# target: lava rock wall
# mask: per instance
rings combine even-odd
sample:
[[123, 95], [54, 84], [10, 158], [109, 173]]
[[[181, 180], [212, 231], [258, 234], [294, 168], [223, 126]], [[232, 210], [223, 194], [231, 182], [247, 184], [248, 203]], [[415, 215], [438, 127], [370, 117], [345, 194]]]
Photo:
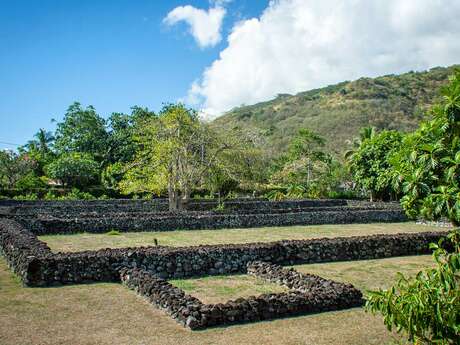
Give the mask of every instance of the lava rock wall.
[[[121, 269], [121, 281], [127, 286], [146, 298], [149, 302], [163, 310], [181, 324], [194, 330], [229, 324], [258, 321], [302, 314], [344, 309], [361, 306], [363, 302], [361, 292], [349, 284], [345, 284], [311, 275], [303, 279], [297, 274], [296, 282], [305, 283], [303, 287], [281, 293], [265, 294], [232, 300], [225, 303], [213, 304], [204, 304], [199, 300], [152, 273], [138, 268], [130, 269]], [[278, 266], [259, 262], [249, 264], [251, 274], [258, 276], [259, 272], [263, 273], [262, 277], [266, 278], [269, 270], [271, 282], [279, 280], [293, 282], [294, 280], [292, 270], [284, 270]], [[274, 277], [279, 273], [283, 276], [280, 280]], [[290, 271], [287, 275], [284, 271]]]

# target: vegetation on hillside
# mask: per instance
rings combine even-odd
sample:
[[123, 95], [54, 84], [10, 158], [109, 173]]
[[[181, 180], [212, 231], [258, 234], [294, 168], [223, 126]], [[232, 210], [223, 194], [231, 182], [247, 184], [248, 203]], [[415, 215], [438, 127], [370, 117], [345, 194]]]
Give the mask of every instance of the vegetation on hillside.
[[299, 93], [295, 95], [281, 95], [270, 101], [237, 108], [229, 112], [215, 121], [219, 125], [229, 128], [238, 127], [254, 127], [266, 134], [267, 140], [278, 152], [282, 152], [288, 148], [291, 138], [296, 135], [299, 128], [307, 128], [317, 133], [326, 139], [326, 151], [330, 153], [337, 153], [339, 157], [346, 148], [345, 142], [358, 135], [360, 128], [372, 126], [379, 130], [387, 129], [405, 132], [414, 130], [423, 117], [424, 111], [437, 100], [439, 86], [446, 84], [455, 67], [446, 68], [434, 68], [425, 72], [411, 72], [399, 75], [390, 75], [374, 78], [363, 78], [350, 82], [344, 82], [326, 87]]

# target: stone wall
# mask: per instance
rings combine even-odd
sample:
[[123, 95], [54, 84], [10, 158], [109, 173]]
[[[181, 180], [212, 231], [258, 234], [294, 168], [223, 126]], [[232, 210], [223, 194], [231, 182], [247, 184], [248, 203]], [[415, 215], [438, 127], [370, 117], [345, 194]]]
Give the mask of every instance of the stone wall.
[[406, 217], [396, 203], [370, 203], [362, 201], [332, 200], [303, 200], [269, 201], [261, 199], [238, 199], [225, 201], [225, 208], [221, 210], [213, 210], [217, 205], [216, 200], [191, 200], [188, 211], [177, 213], [167, 211], [167, 199], [154, 199], [154, 200], [62, 201], [0, 201], [0, 217], [16, 220], [36, 234], [61, 234], [84, 232], [103, 233], [114, 229], [121, 231], [159, 231], [234, 228], [245, 228], [265, 226], [278, 226], [301, 225], [405, 221]]
[[[284, 293], [266, 294], [233, 300], [218, 304], [204, 304], [198, 299], [188, 294], [152, 273], [137, 268], [131, 269], [121, 269], [121, 281], [127, 286], [146, 298], [149, 302], [165, 311], [172, 317], [181, 324], [192, 329], [197, 329], [228, 324], [257, 321], [309, 313], [315, 313], [361, 306], [363, 302], [361, 292], [349, 284], [345, 284], [311, 275], [305, 276], [304, 279], [298, 279], [303, 276], [298, 272], [296, 282], [288, 285], [295, 285], [301, 287]], [[279, 266], [258, 262], [247, 265], [252, 274], [258, 276], [263, 272], [260, 276], [266, 279], [268, 270], [272, 281], [278, 281], [274, 277], [278, 274], [283, 275], [282, 282], [288, 281], [292, 283], [295, 279], [291, 277], [297, 273], [290, 270], [284, 270]]]
[[10, 267], [22, 280], [27, 285], [35, 285], [37, 281], [41, 281], [41, 266], [40, 259], [51, 255], [50, 249], [45, 243], [41, 241], [31, 232], [25, 229], [17, 222], [7, 219], [0, 219], [0, 253], [5, 257], [7, 262]]
[[131, 231], [162, 231], [208, 229], [247, 228], [269, 226], [312, 225], [323, 224], [338, 224], [384, 222], [400, 222], [408, 220], [400, 209], [341, 209], [343, 210], [305, 211], [296, 211], [285, 213], [233, 213], [199, 212], [173, 213], [167, 212], [158, 213], [106, 215], [102, 217], [96, 216], [72, 217], [60, 218], [44, 215], [28, 218], [23, 216], [14, 218], [24, 224], [37, 234], [63, 234], [84, 232], [103, 233], [113, 229], [126, 232]]
[[[0, 200], [0, 216], [13, 215], [35, 216], [44, 214], [57, 217], [67, 216], [70, 217], [77, 217], [88, 214], [99, 215], [118, 213], [134, 213], [141, 212], [148, 213], [168, 211], [168, 203], [166, 199], [139, 200], [131, 200], [121, 199], [119, 200], [92, 200], [32, 201]], [[365, 201], [326, 199], [314, 199], [271, 201], [263, 199], [231, 199], [223, 202], [224, 210], [228, 212], [236, 212], [249, 213], [256, 211], [257, 213], [278, 212], [282, 210], [298, 210], [310, 208], [346, 207], [400, 208], [397, 203], [382, 203], [384, 202], [370, 203]], [[217, 200], [211, 200], [201, 199], [199, 200], [191, 200], [187, 208], [190, 211], [213, 211], [218, 205]]]
[[311, 274], [306, 274], [300, 273], [293, 268], [286, 269], [281, 266], [260, 261], [248, 262], [247, 269], [248, 274], [279, 285], [304, 293], [322, 293], [323, 291], [338, 292], [345, 292], [350, 295], [354, 292], [354, 299], [357, 300], [362, 297], [361, 293], [351, 285], [330, 280]]
[[285, 265], [324, 262], [371, 259], [410, 255], [429, 254], [429, 243], [438, 241], [446, 232], [364, 236], [281, 241], [264, 243], [195, 246], [187, 247], [145, 247], [110, 249], [72, 253], [51, 253], [45, 243], [38, 240], [36, 236], [15, 221], [0, 218], [0, 241], [1, 249], [10, 264], [26, 284], [32, 286], [44, 286], [48, 285], [102, 281], [119, 281], [119, 269], [124, 268], [139, 268], [152, 272], [163, 278], [171, 278], [238, 273], [245, 272], [247, 263], [254, 261], [263, 261]]

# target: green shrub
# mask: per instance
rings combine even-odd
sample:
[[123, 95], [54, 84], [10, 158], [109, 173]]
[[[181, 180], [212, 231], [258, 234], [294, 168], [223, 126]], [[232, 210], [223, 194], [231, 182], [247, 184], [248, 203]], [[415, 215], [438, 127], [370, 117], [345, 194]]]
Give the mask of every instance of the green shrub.
[[38, 177], [32, 172], [29, 173], [23, 176], [16, 182], [15, 186], [18, 190], [25, 191], [29, 191], [35, 189], [39, 189], [48, 187], [47, 186], [45, 182], [44, 182], [42, 178]]
[[437, 267], [422, 271], [412, 278], [407, 278], [400, 274], [396, 285], [387, 290], [369, 291], [367, 296], [366, 309], [372, 312], [379, 312], [383, 315], [385, 324], [390, 331], [395, 327], [398, 332], [405, 331], [408, 335], [410, 340], [417, 344], [441, 344], [446, 345], [457, 344], [460, 337], [460, 231], [455, 230], [447, 237], [453, 245], [453, 252], [448, 252], [444, 248], [442, 239], [438, 244], [431, 244], [430, 248], [434, 249], [433, 257]]
[[121, 235], [120, 231], [113, 229], [109, 231], [105, 234], [108, 235], [112, 236]]
[[37, 194], [33, 193], [28, 193], [24, 195], [18, 195], [13, 197], [14, 200], [37, 200], [39, 199]]
[[95, 200], [96, 198], [91, 194], [90, 193], [81, 191], [76, 188], [72, 188], [72, 190], [68, 193], [63, 196], [57, 197], [56, 200]]
[[356, 199], [359, 197], [355, 191], [349, 190], [345, 190], [347, 191], [333, 191], [329, 192], [328, 197], [328, 198], [335, 199]]
[[47, 174], [50, 178], [61, 181], [65, 186], [81, 188], [82, 187], [86, 187], [90, 185], [94, 185], [97, 181], [99, 176], [99, 165], [90, 154], [77, 152], [73, 152], [71, 153], [64, 153], [46, 167]]
[[223, 202], [220, 202], [214, 209], [214, 211], [221, 212], [225, 210], [225, 206]]

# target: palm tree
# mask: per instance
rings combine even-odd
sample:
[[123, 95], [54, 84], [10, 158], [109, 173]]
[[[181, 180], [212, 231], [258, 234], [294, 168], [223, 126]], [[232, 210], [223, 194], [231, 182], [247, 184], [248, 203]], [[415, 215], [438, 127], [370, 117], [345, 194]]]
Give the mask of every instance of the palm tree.
[[44, 156], [45, 155], [51, 151], [51, 144], [54, 140], [54, 137], [51, 132], [44, 130], [46, 129], [40, 128], [39, 130], [34, 136], [35, 139], [29, 141], [26, 145], [27, 149], [30, 151], [36, 151], [40, 153], [40, 155]]
[[351, 146], [351, 148], [345, 152], [344, 157], [346, 161], [350, 161], [359, 148], [365, 140], [374, 138], [377, 133], [377, 131], [375, 127], [374, 127], [368, 126], [370, 127], [364, 127], [360, 129], [359, 133], [359, 137], [356, 137], [351, 140], [347, 140], [346, 143]]

